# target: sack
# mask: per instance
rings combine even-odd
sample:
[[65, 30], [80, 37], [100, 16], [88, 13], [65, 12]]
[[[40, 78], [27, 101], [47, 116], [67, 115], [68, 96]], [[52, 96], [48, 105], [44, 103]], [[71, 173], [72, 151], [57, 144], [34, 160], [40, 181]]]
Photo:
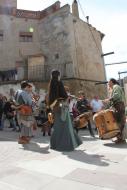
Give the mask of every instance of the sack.
[[23, 115], [27, 116], [32, 115], [32, 110], [31, 106], [26, 105], [22, 105], [21, 104], [20, 109], [19, 111], [21, 115]]

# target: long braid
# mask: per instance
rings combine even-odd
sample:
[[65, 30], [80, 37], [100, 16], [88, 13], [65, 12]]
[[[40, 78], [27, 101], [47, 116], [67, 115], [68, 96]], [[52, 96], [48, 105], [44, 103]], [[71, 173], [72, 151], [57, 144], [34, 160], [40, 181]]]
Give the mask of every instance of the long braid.
[[53, 103], [53, 101], [57, 99], [58, 97], [59, 99], [59, 81], [53, 79], [50, 81], [49, 92], [49, 104]]

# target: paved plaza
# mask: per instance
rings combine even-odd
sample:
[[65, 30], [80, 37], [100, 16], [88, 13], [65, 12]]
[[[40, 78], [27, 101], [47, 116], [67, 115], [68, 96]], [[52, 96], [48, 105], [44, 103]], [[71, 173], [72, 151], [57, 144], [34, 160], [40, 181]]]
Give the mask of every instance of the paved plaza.
[[72, 152], [59, 152], [51, 150], [49, 146], [49, 141], [50, 137], [48, 136], [43, 137], [39, 129], [34, 137], [29, 144], [25, 145], [21, 145], [17, 143], [19, 133], [13, 132], [12, 133], [11, 129], [5, 128], [5, 130], [0, 132], [0, 148], [1, 152], [0, 157], [0, 190], [66, 190], [64, 189], [80, 190], [127, 190], [127, 144], [123, 144], [115, 145], [111, 140], [101, 141], [96, 135], [96, 138], [92, 138], [87, 130], [80, 130], [79, 134], [83, 140], [83, 144], [74, 151]]

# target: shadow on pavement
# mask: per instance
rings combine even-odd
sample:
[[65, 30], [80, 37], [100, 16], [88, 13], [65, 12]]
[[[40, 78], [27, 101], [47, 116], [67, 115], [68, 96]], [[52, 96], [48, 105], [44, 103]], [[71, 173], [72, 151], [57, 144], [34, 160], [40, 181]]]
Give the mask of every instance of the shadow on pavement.
[[122, 144], [121, 142], [121, 144], [109, 143], [104, 143], [106, 144], [102, 144], [107, 147], [118, 148], [127, 149], [127, 143]]
[[45, 144], [49, 143], [50, 139], [50, 136], [42, 136], [41, 134], [38, 136], [34, 136], [36, 137], [32, 138], [32, 143], [41, 143]]
[[49, 145], [45, 147], [40, 147], [37, 143], [33, 143], [33, 142], [29, 144], [26, 144], [22, 145], [22, 148], [20, 148], [28, 151], [37, 152], [44, 154], [49, 154], [50, 153], [49, 150]]
[[90, 134], [87, 128], [82, 128], [84, 129], [79, 130], [78, 135], [81, 137], [82, 141], [95, 141], [99, 139], [97, 132], [96, 132], [93, 130], [95, 136], [94, 137], [90, 135]]
[[109, 166], [109, 163], [107, 163], [105, 157], [104, 159], [104, 155], [92, 154], [85, 153], [85, 151], [83, 150], [76, 150], [72, 152], [63, 152], [63, 154], [67, 156], [71, 159], [85, 163], [99, 166], [104, 166], [102, 167], [106, 166]]

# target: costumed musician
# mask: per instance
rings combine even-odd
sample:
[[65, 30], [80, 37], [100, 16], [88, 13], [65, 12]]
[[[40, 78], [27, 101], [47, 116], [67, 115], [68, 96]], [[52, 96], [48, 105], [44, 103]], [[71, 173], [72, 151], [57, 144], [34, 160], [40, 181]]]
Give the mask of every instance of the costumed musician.
[[116, 122], [117, 122], [120, 129], [120, 134], [118, 134], [117, 139], [117, 140], [113, 142], [118, 143], [124, 143], [126, 142], [124, 138], [123, 137], [123, 130], [125, 126], [125, 96], [123, 91], [118, 82], [113, 78], [111, 78], [108, 83], [109, 87], [110, 90], [111, 88], [111, 93], [110, 91], [111, 96], [103, 101], [105, 102], [103, 103], [107, 103], [110, 107], [111, 108], [113, 108], [114, 112], [114, 116], [116, 120]]
[[[89, 112], [91, 109], [91, 107], [89, 101], [86, 99], [85, 94], [83, 91], [80, 91], [78, 92], [79, 96], [76, 106], [77, 109], [79, 113], [79, 115], [85, 113], [85, 112]], [[95, 137], [94, 133], [92, 129], [91, 123], [89, 118], [87, 119], [88, 123], [88, 129], [90, 133], [91, 136], [94, 137]]]
[[33, 112], [32, 109], [32, 105], [33, 103], [32, 98], [30, 94], [31, 88], [32, 87], [31, 84], [30, 84], [26, 81], [22, 81], [21, 84], [21, 90], [19, 90], [16, 92], [15, 99], [17, 104], [19, 108], [17, 108], [18, 110], [18, 122], [21, 128], [21, 131], [18, 143], [22, 144], [26, 144], [29, 143], [30, 139], [30, 138], [32, 135], [31, 127], [32, 127], [35, 120], [34, 120], [32, 112]]

